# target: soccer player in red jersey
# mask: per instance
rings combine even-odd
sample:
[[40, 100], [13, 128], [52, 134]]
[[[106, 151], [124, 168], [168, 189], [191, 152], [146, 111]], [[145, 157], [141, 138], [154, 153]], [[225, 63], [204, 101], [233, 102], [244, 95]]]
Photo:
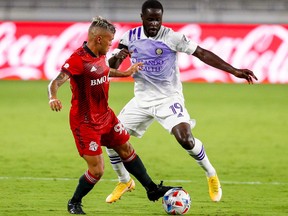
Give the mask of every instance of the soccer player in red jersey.
[[61, 102], [57, 97], [58, 88], [66, 81], [70, 79], [72, 95], [70, 114], [70, 127], [73, 134], [78, 151], [81, 157], [87, 162], [88, 168], [86, 172], [80, 177], [79, 182], [73, 196], [68, 203], [68, 212], [72, 214], [85, 214], [81, 207], [82, 199], [94, 186], [100, 179], [104, 172], [104, 163], [101, 146], [105, 146], [114, 149], [120, 156], [126, 168], [143, 186], [147, 192], [148, 199], [155, 202], [173, 187], [167, 186], [163, 186], [161, 182], [158, 186], [154, 183], [148, 174], [144, 165], [129, 142], [129, 135], [114, 113], [108, 105], [109, 75], [118, 76], [129, 76], [137, 71], [142, 64], [137, 62], [124, 72], [107, 67], [106, 54], [108, 51], [115, 34], [115, 27], [106, 20], [100, 17], [97, 17], [93, 19], [88, 31], [88, 40], [67, 59], [57, 77], [49, 82], [48, 89], [49, 105], [53, 111], [59, 111], [63, 108]]

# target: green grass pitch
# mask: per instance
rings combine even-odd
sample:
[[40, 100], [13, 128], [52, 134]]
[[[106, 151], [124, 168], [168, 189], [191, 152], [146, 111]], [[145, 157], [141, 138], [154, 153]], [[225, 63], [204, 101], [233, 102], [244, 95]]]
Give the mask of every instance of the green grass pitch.
[[[187, 215], [208, 216], [243, 216], [288, 215], [288, 174], [287, 170], [288, 134], [288, 85], [269, 85], [184, 83], [184, 91], [187, 108], [192, 118], [197, 119], [197, 125], [192, 131], [204, 144], [210, 160], [217, 170], [222, 183], [223, 193], [222, 201], [218, 203], [211, 202], [208, 193], [206, 178], [203, 171], [196, 163], [158, 123], [153, 123], [142, 139], [132, 138], [131, 142], [147, 167], [149, 173], [158, 183], [161, 179], [166, 184], [183, 186], [189, 193], [192, 199], [192, 206]], [[66, 209], [67, 200], [71, 197], [79, 178], [87, 168], [83, 159], [79, 157], [69, 128], [68, 117], [71, 95], [68, 82], [61, 88], [58, 95], [64, 106], [63, 111], [57, 113], [50, 111], [47, 98], [47, 89], [48, 81], [0, 81], [0, 126], [1, 130], [0, 147], [0, 216], [58, 216], [69, 215]], [[104, 153], [106, 166], [103, 178], [83, 200], [84, 210], [88, 215], [113, 215], [130, 216], [165, 215], [160, 201], [153, 203], [148, 200], [144, 191], [138, 181], [134, 192], [125, 194], [120, 201], [112, 204], [105, 204], [106, 196], [112, 191], [116, 183], [116, 177], [109, 163], [106, 153]], [[133, 94], [133, 83], [121, 83], [111, 82], [109, 104], [117, 114]]]

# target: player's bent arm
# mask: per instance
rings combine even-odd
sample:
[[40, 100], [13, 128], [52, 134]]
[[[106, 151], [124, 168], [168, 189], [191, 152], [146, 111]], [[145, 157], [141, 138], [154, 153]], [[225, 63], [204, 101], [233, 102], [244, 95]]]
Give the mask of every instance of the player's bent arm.
[[63, 108], [62, 107], [61, 101], [57, 98], [57, 92], [59, 87], [69, 79], [69, 75], [65, 73], [61, 72], [60, 72], [56, 78], [52, 80], [51, 81], [48, 86], [48, 96], [50, 108], [54, 111], [59, 111]]
[[128, 52], [128, 47], [121, 44], [119, 44], [118, 48], [114, 50], [113, 55], [108, 61], [110, 67], [113, 68], [118, 69], [121, 64], [126, 57], [130, 55], [129, 50]]
[[122, 63], [124, 59], [122, 59], [115, 56], [117, 55], [115, 55], [111, 57], [108, 61], [110, 67], [113, 68], [118, 69], [121, 64]]
[[203, 62], [211, 66], [224, 71], [230, 73], [239, 78], [242, 78], [247, 80], [249, 84], [252, 84], [253, 82], [253, 77], [256, 81], [257, 79], [257, 78], [252, 71], [251, 71], [247, 69], [239, 69], [235, 68], [231, 65], [212, 52], [208, 50], [204, 49], [199, 46], [197, 46], [197, 48], [193, 54], [192, 55], [198, 58]]
[[[110, 67], [113, 68], [117, 68], [121, 65], [116, 63], [118, 59], [114, 56], [112, 56], [108, 61]], [[118, 67], [116, 67], [117, 64]]]

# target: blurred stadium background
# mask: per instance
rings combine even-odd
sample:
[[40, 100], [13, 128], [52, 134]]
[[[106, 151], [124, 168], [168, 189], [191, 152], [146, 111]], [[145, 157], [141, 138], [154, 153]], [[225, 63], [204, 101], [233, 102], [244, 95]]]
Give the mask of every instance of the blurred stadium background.
[[[92, 17], [99, 15], [115, 23], [117, 30], [111, 49], [112, 50], [117, 46], [121, 36], [125, 31], [138, 25], [141, 21], [140, 16], [143, 0], [17, 0], [0, 0], [0, 57], [0, 79], [20, 78], [25, 79], [49, 79], [57, 73], [65, 58], [85, 40], [87, 28]], [[259, 79], [259, 83], [288, 83], [288, 38], [288, 0], [161, 0], [164, 7], [164, 16], [163, 21], [165, 25], [185, 34], [192, 40], [215, 53], [234, 66], [240, 68], [248, 68], [254, 71]], [[184, 54], [179, 54], [179, 65], [182, 81], [231, 82], [237, 82], [231, 77], [227, 77], [226, 73], [202, 65], [190, 56], [189, 58]], [[121, 65], [127, 66], [128, 62]]]
[[[90, 20], [93, 16], [101, 14], [104, 17], [113, 21], [139, 21], [140, 5], [145, 1], [139, 0], [52, 0], [0, 0], [0, 18], [2, 21], [9, 20], [35, 20], [68, 21], [85, 21]], [[287, 23], [288, 17], [288, 0], [200, 0], [161, 0], [165, 9], [165, 22], [198, 22], [221, 23], [225, 22], [234, 23]]]
[[[57, 72], [64, 60], [78, 44], [74, 43], [75, 39], [86, 33], [89, 22], [93, 16], [100, 15], [118, 24], [118, 29], [122, 30], [132, 26], [128, 22], [139, 25], [141, 5], [145, 0], [0, 0], [0, 96], [1, 100], [0, 111], [1, 115], [0, 126], [1, 130], [0, 143], [0, 189], [2, 197], [0, 204], [0, 215], [11, 216], [64, 216], [67, 199], [83, 171], [84, 163], [77, 154], [67, 123], [71, 93], [68, 84], [59, 93], [65, 108], [63, 112], [55, 114], [49, 110], [46, 91], [49, 80]], [[193, 132], [205, 142], [205, 146], [220, 173], [224, 192], [223, 201], [216, 205], [208, 200], [203, 173], [196, 164], [192, 164], [192, 170], [184, 168], [192, 161], [183, 154], [182, 150], [159, 124], [154, 124], [142, 139], [135, 139], [135, 147], [145, 162], [153, 177], [168, 180], [174, 184], [173, 179], [182, 179], [184, 188], [188, 190], [193, 198], [192, 215], [288, 216], [287, 193], [287, 142], [288, 114], [287, 85], [229, 85], [185, 83], [184, 91], [187, 107], [198, 123]], [[200, 28], [199, 42], [234, 64], [248, 67], [255, 71], [260, 81], [288, 84], [288, 0], [160, 0], [164, 7], [164, 23], [182, 23], [172, 26], [188, 34]], [[160, 202], [150, 205], [141, 188], [137, 187], [138, 192], [126, 194], [122, 201], [108, 207], [104, 201], [107, 195], [113, 189], [116, 176], [106, 157], [106, 167], [104, 179], [99, 187], [85, 199], [85, 212], [96, 215], [161, 215], [162, 209]], [[183, 79], [189, 79], [188, 75], [200, 73], [207, 82], [222, 80], [232, 82], [220, 70], [213, 71], [190, 58], [180, 56]], [[133, 84], [128, 82], [111, 85], [110, 97], [111, 106], [118, 113], [124, 105], [133, 95]], [[8, 80], [15, 77], [27, 80], [44, 79], [44, 81], [35, 81], [18, 82]], [[178, 163], [170, 163], [173, 151], [173, 160]], [[163, 157], [159, 157], [158, 153], [162, 151]], [[163, 148], [165, 143], [170, 148]]]

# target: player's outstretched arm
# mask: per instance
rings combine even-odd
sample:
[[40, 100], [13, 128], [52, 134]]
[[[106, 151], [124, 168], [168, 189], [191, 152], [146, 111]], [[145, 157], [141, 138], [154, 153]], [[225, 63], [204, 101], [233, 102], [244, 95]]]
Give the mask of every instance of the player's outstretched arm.
[[60, 72], [56, 78], [52, 80], [51, 81], [48, 86], [48, 93], [49, 105], [52, 110], [53, 111], [57, 111], [55, 112], [61, 111], [62, 107], [62, 103], [61, 102], [57, 97], [57, 92], [59, 87], [65, 82], [69, 79], [69, 75], [65, 74], [67, 73]]
[[112, 77], [126, 77], [131, 76], [131, 75], [139, 70], [139, 66], [140, 67], [144, 64], [141, 62], [137, 63], [136, 63], [129, 67], [126, 71], [122, 71], [112, 68], [110, 68], [110, 71], [109, 76]]
[[246, 79], [249, 84], [253, 84], [253, 79], [258, 80], [257, 78], [251, 70], [247, 69], [239, 69], [235, 68], [226, 62], [218, 56], [212, 52], [208, 50], [204, 49], [199, 46], [198, 46], [193, 55], [198, 58], [205, 63], [211, 66], [216, 68], [227, 72], [232, 74], [237, 77], [240, 78]]

